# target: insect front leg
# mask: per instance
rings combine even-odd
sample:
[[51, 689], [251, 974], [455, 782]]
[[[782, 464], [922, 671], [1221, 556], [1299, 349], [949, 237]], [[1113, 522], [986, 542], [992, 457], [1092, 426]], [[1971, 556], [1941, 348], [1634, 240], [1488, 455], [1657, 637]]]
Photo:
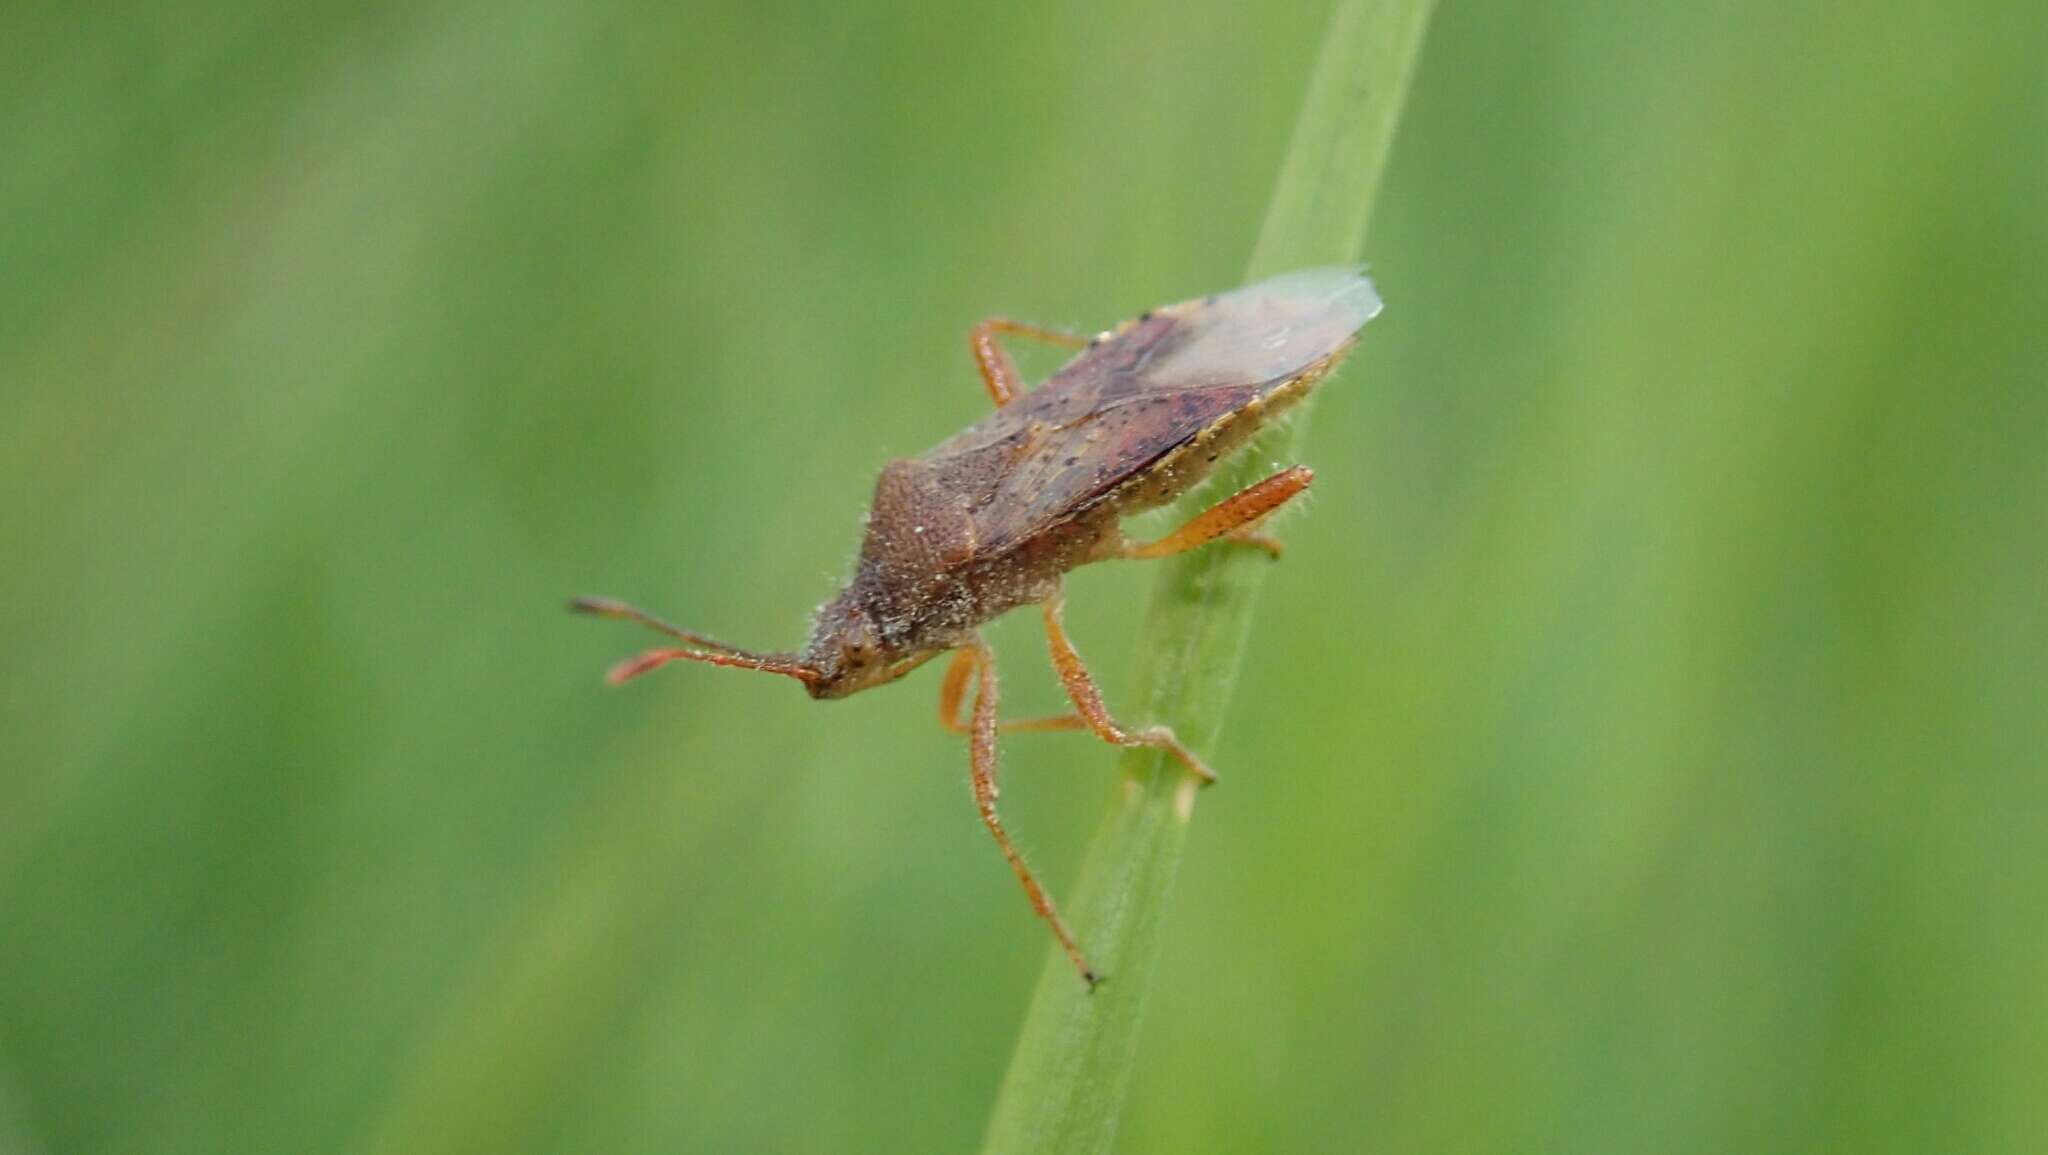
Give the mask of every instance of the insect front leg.
[[1079, 348], [1087, 345], [1087, 338], [1057, 330], [1039, 327], [1002, 318], [988, 318], [975, 325], [970, 334], [970, 346], [988, 391], [998, 409], [1025, 391], [1014, 362], [996, 341], [998, 334], [1023, 336], [1066, 347]]
[[1125, 544], [1119, 556], [1134, 559], [1156, 559], [1191, 550], [1221, 538], [1263, 548], [1277, 558], [1284, 548], [1276, 539], [1251, 532], [1254, 526], [1292, 498], [1307, 489], [1314, 476], [1308, 467], [1296, 466], [1277, 473], [1224, 499], [1167, 535], [1153, 541]]
[[1066, 633], [1063, 623], [1063, 592], [1056, 590], [1044, 605], [1045, 622], [1054, 666], [1081, 722], [1104, 741], [1120, 746], [1149, 746], [1165, 750], [1206, 785], [1215, 783], [1216, 773], [1182, 744], [1168, 727], [1156, 725], [1133, 731], [1122, 726], [1107, 711], [1100, 692]]
[[[966, 666], [978, 674], [970, 732], [970, 762], [973, 791], [980, 816], [1023, 886], [1034, 909], [1048, 921], [1054, 935], [1091, 991], [1099, 981], [1046, 891], [1030, 869], [1001, 822], [997, 812], [997, 717], [998, 683], [992, 651], [978, 638], [961, 653], [967, 656]], [[955, 682], [955, 672], [964, 667], [958, 658], [946, 677], [949, 687]]]

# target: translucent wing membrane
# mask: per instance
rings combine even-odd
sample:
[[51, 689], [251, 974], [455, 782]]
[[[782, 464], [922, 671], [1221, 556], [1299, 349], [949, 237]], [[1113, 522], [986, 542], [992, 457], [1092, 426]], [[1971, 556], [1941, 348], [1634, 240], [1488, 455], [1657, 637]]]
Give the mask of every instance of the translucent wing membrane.
[[1296, 272], [1246, 286], [1207, 300], [1181, 304], [1161, 311], [1176, 318], [1179, 334], [1137, 369], [1137, 388], [1142, 391], [1167, 391], [1223, 386], [1247, 386], [1282, 383], [1343, 347], [1359, 329], [1381, 311], [1381, 301], [1371, 282], [1351, 269], [1331, 268]]

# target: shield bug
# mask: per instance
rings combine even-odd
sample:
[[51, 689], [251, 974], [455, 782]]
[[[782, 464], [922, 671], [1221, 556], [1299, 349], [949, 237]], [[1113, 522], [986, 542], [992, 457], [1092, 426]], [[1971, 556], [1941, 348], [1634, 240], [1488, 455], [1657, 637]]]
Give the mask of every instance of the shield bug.
[[[880, 472], [854, 577], [817, 615], [808, 645], [798, 653], [756, 653], [675, 627], [632, 606], [593, 597], [571, 603], [578, 611], [639, 622], [686, 644], [644, 653], [611, 669], [616, 684], [681, 659], [794, 677], [817, 699], [838, 698], [888, 683], [944, 653], [954, 655], [940, 685], [939, 722], [969, 739], [972, 790], [980, 815], [1037, 910], [1091, 989], [1098, 978], [997, 816], [997, 736], [1000, 732], [1086, 731], [1113, 745], [1160, 747], [1206, 784], [1216, 775], [1165, 726], [1128, 727], [1114, 718], [1062, 625], [1062, 575], [1100, 560], [1161, 558], [1216, 542], [1247, 544], [1278, 553], [1277, 543], [1254, 532], [1261, 521], [1311, 484], [1310, 470], [1291, 466], [1226, 498], [1160, 539], [1133, 541], [1120, 532], [1121, 518], [1170, 501], [1203, 479], [1222, 458], [1303, 397], [1353, 346], [1357, 332], [1382, 306], [1370, 281], [1350, 269], [1316, 269], [1288, 274], [1216, 295], [1159, 308], [1090, 339], [997, 318], [974, 327], [969, 341], [995, 412], [916, 458], [891, 462]], [[977, 628], [1013, 608], [1041, 605], [1052, 659], [1074, 711], [1043, 718], [999, 720], [997, 666]], [[1036, 389], [1027, 391], [997, 338], [1006, 334], [1077, 347], [1083, 350]], [[971, 682], [975, 690], [966, 718], [960, 712]]]

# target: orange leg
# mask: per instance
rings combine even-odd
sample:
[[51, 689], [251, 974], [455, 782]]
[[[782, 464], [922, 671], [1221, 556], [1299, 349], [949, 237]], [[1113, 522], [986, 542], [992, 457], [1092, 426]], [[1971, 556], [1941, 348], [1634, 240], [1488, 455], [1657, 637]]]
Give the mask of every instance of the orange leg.
[[1169, 728], [1157, 725], [1134, 731], [1124, 728], [1107, 711], [1100, 692], [1065, 632], [1062, 619], [1063, 594], [1057, 591], [1045, 602], [1045, 620], [1053, 663], [1064, 687], [1077, 712], [1075, 716], [1102, 740], [1118, 746], [1150, 746], [1167, 751], [1206, 785], [1215, 783], [1218, 775], [1181, 743]]
[[1053, 344], [1077, 348], [1087, 345], [1087, 338], [1056, 330], [1048, 329], [1000, 318], [988, 318], [979, 323], [971, 330], [970, 345], [987, 388], [998, 409], [1026, 390], [1012, 361], [996, 340], [998, 334], [1026, 336]]
[[1307, 489], [1314, 475], [1307, 467], [1295, 466], [1269, 477], [1230, 496], [1195, 517], [1175, 531], [1153, 541], [1125, 544], [1120, 556], [1135, 559], [1155, 559], [1191, 550], [1220, 538], [1257, 546], [1279, 557], [1282, 545], [1271, 538], [1249, 532], [1251, 528], [1293, 497]]
[[[978, 638], [962, 653], [968, 656], [965, 666], [978, 672], [969, 743], [973, 793], [981, 817], [1024, 888], [1034, 909], [1049, 922], [1052, 932], [1092, 992], [1098, 980], [1045, 890], [1027, 865], [997, 815], [997, 717], [998, 686], [993, 654]], [[950, 688], [963, 664], [957, 658], [953, 670], [948, 672], [947, 683]]]
[[[966, 687], [976, 668], [974, 651], [970, 649], [957, 650], [942, 683], [939, 708], [939, 719], [942, 726], [953, 733], [966, 734], [971, 732], [970, 724], [959, 716]], [[1079, 715], [1070, 713], [1049, 716], [999, 721], [997, 730], [1002, 733], [1068, 731], [1086, 730], [1088, 726]]]

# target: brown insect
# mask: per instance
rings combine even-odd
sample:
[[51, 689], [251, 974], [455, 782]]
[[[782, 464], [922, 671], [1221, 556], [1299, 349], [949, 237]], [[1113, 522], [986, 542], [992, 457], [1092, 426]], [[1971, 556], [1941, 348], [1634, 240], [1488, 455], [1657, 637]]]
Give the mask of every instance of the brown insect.
[[[801, 653], [756, 653], [680, 629], [633, 607], [603, 599], [577, 599], [575, 610], [639, 622], [689, 645], [646, 652], [611, 669], [614, 685], [679, 659], [765, 671], [800, 680], [814, 698], [837, 698], [893, 681], [944, 652], [955, 654], [940, 688], [940, 723], [969, 737], [972, 785], [978, 811], [1030, 898], [1091, 990], [1098, 978], [997, 816], [997, 732], [1085, 730], [1114, 745], [1160, 747], [1206, 784], [1216, 775], [1165, 726], [1128, 727], [1116, 721], [1062, 626], [1062, 576], [1079, 565], [1112, 558], [1156, 559], [1223, 540], [1280, 552], [1255, 526], [1311, 483], [1311, 470], [1295, 465], [1243, 489], [1158, 540], [1131, 541], [1119, 530], [1122, 517], [1168, 502], [1204, 478], [1218, 461], [1302, 397], [1351, 349], [1357, 332], [1382, 306], [1370, 282], [1350, 269], [1294, 272], [1219, 295], [1159, 308], [1091, 340], [998, 318], [975, 326], [969, 342], [996, 411], [918, 458], [889, 462], [878, 479], [855, 576], [841, 593], [818, 611], [809, 643]], [[1075, 710], [1056, 716], [998, 721], [996, 662], [976, 627], [1025, 604], [1042, 604], [1053, 663]], [[1001, 333], [1086, 348], [1039, 387], [1027, 392], [997, 338]], [[971, 716], [963, 722], [960, 709], [970, 679], [975, 685]]]

